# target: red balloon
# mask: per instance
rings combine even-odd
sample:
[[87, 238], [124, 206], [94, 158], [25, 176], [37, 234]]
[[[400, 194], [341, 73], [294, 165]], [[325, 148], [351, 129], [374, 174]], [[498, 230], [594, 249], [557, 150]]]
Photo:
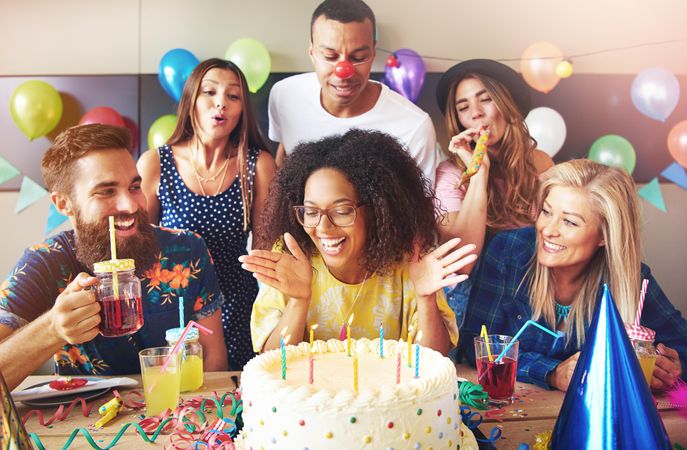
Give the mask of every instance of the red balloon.
[[139, 147], [139, 143], [140, 137], [138, 127], [136, 123], [130, 118], [125, 116], [123, 119], [126, 128], [130, 131], [132, 139], [131, 151], [133, 155], [136, 153]]
[[334, 72], [337, 77], [344, 80], [352, 77], [354, 73], [354, 67], [349, 61], [345, 60], [344, 61], [340, 61], [335, 65]]
[[121, 127], [125, 127], [125, 123], [122, 117], [115, 109], [104, 106], [100, 106], [92, 109], [85, 113], [79, 121], [79, 125], [99, 123], [100, 124], [107, 124]]
[[676, 124], [669, 133], [667, 141], [668, 148], [671, 155], [680, 165], [687, 168], [687, 119]]

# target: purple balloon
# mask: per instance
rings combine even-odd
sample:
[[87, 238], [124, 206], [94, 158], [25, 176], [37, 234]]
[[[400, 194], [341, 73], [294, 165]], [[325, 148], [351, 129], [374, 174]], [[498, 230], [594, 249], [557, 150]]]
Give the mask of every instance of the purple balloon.
[[411, 101], [415, 102], [418, 98], [423, 85], [426, 71], [425, 65], [421, 55], [410, 49], [401, 49], [394, 52], [398, 63], [398, 67], [385, 66], [385, 70], [384, 83], [392, 89]]

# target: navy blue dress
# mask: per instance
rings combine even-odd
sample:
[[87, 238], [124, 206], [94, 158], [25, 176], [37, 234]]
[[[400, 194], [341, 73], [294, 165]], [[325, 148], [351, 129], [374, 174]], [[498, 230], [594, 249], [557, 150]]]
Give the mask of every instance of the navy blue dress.
[[[222, 309], [222, 319], [225, 341], [228, 353], [229, 370], [241, 370], [247, 361], [255, 355], [252, 349], [250, 329], [250, 321], [252, 306], [258, 292], [257, 282], [251, 273], [242, 269], [238, 260], [238, 256], [246, 254], [248, 231], [243, 231], [243, 205], [238, 174], [228, 189], [215, 196], [205, 196], [194, 193], [185, 185], [175, 165], [171, 147], [165, 145], [158, 149], [161, 167], [159, 192], [158, 192], [161, 208], [161, 225], [165, 227], [187, 229], [200, 234], [204, 239], [214, 260], [219, 285], [225, 299]], [[250, 148], [248, 158], [248, 185], [251, 191], [254, 187], [255, 169], [259, 150]]]

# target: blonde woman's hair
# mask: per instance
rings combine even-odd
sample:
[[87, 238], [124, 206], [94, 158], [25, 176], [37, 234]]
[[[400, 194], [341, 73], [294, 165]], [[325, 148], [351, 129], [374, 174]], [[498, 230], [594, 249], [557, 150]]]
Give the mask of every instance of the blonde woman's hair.
[[[633, 323], [639, 298], [641, 270], [640, 249], [640, 235], [638, 221], [638, 204], [633, 180], [624, 170], [609, 167], [584, 158], [556, 165], [543, 174], [537, 205], [540, 211], [550, 191], [555, 187], [566, 187], [580, 189], [588, 200], [600, 226], [600, 231], [605, 244], [599, 248], [586, 268], [582, 287], [574, 298], [571, 310], [565, 324], [565, 330], [570, 338], [572, 329], [576, 332], [578, 347], [585, 341], [585, 323], [591, 322], [600, 283], [607, 283], [623, 320], [627, 323]], [[556, 327], [554, 280], [550, 270], [539, 263], [535, 256], [529, 271], [532, 275], [529, 287], [533, 319], [543, 318], [551, 328]], [[541, 236], [537, 233], [538, 242]]]
[[[487, 227], [494, 231], [513, 228], [513, 223], [524, 225], [533, 223], [533, 203], [538, 187], [537, 170], [533, 162], [532, 154], [536, 147], [536, 142], [530, 135], [523, 117], [512, 96], [502, 83], [490, 77], [476, 73], [469, 73], [464, 76], [454, 80], [450, 87], [446, 107], [446, 127], [451, 137], [463, 131], [465, 127], [460, 123], [455, 103], [457, 88], [460, 82], [468, 78], [476, 79], [482, 82], [491, 98], [507, 123], [504, 134], [496, 145], [499, 149], [494, 153], [488, 153], [494, 171], [501, 177], [490, 176], [488, 182]], [[462, 172], [466, 167], [457, 155], [446, 152], [450, 159]], [[500, 178], [504, 182], [503, 186], [497, 186], [496, 181]], [[505, 188], [505, 192], [500, 191]]]

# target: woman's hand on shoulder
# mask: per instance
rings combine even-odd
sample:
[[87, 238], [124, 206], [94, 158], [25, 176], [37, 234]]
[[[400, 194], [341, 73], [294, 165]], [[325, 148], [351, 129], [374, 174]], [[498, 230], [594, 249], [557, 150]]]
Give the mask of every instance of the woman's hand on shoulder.
[[313, 274], [310, 258], [302, 251], [294, 237], [288, 233], [284, 233], [284, 239], [285, 243], [291, 254], [282, 253], [264, 250], [251, 250], [248, 255], [243, 255], [239, 257], [243, 269], [253, 272], [255, 277], [260, 281], [276, 289], [286, 296], [297, 300], [310, 301]]
[[547, 380], [548, 384], [554, 388], [564, 392], [567, 391], [569, 385], [577, 363], [580, 353], [579, 351], [562, 362], [548, 375]]
[[458, 247], [461, 238], [453, 238], [425, 255], [420, 256], [419, 249], [416, 244], [414, 254], [409, 264], [409, 275], [414, 284], [417, 297], [433, 296], [439, 289], [464, 281], [468, 275], [456, 275], [457, 271], [476, 260], [477, 254], [471, 253], [476, 247], [473, 243]]

